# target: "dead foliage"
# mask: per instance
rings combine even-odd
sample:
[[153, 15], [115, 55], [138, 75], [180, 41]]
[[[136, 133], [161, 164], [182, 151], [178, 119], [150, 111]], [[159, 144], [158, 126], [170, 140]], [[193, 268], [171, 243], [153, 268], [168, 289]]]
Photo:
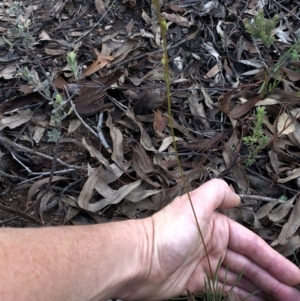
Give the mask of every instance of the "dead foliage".
[[[74, 224], [99, 223], [108, 220], [145, 217], [155, 212], [183, 193], [183, 186], [172, 145], [166, 101], [160, 32], [155, 11], [150, 1], [41, 1], [23, 1], [19, 9], [12, 9], [13, 2], [3, 2], [0, 6], [0, 77], [1, 89], [0, 122], [1, 168], [2, 203], [0, 210], [14, 214], [12, 218], [4, 214], [1, 223], [6, 224], [17, 218], [41, 224]], [[300, 139], [300, 93], [299, 44], [299, 9], [295, 3], [286, 1], [284, 9], [274, 1], [227, 1], [188, 1], [162, 2], [162, 14], [168, 24], [168, 41], [172, 90], [172, 115], [178, 151], [189, 188], [193, 189], [213, 177], [225, 178], [237, 192], [252, 198], [245, 197], [241, 208], [223, 212], [254, 230], [285, 256], [289, 256], [300, 247], [299, 231]], [[25, 66], [42, 83], [48, 75], [51, 82], [50, 90], [57, 89], [65, 99], [71, 98], [74, 104], [74, 112], [64, 120], [61, 130], [62, 136], [58, 144], [49, 143], [47, 133], [56, 126], [51, 121], [52, 107], [37, 87], [30, 86], [18, 71]], [[253, 19], [261, 8], [269, 18], [278, 13], [280, 20], [273, 32], [276, 42], [268, 49], [245, 31], [243, 18]], [[268, 138], [267, 146], [259, 152], [252, 166], [246, 167], [243, 160], [250, 154], [242, 138], [252, 133], [255, 109], [259, 106], [265, 106], [267, 112], [262, 130]], [[67, 52], [76, 51], [81, 75], [77, 81], [67, 61]], [[6, 208], [16, 206], [9, 200], [15, 198], [19, 191], [25, 191], [13, 212]], [[228, 300], [235, 299], [228, 295]]]

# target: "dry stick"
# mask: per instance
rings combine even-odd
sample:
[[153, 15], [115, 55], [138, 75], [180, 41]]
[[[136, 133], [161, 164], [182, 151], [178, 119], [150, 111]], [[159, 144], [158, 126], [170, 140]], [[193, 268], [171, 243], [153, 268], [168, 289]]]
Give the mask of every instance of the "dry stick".
[[266, 202], [270, 202], [279, 201], [279, 203], [285, 203], [286, 201], [274, 198], [261, 196], [259, 195], [251, 195], [239, 194], [240, 198], [243, 200], [250, 200]]
[[[18, 211], [18, 210], [4, 206], [5, 205], [0, 204], [0, 210], [7, 211], [5, 212], [12, 213], [18, 216], [18, 218], [22, 218], [27, 220], [28, 221], [42, 225], [42, 223], [38, 220], [32, 216], [26, 213]], [[0, 220], [0, 224], [1, 226], [1, 222]]]
[[76, 109], [75, 105], [70, 97], [70, 104], [72, 105], [73, 111], [78, 119], [80, 120], [83, 125], [88, 131], [92, 133], [92, 135], [96, 137], [97, 138], [99, 138], [98, 134], [85, 122], [79, 114], [77, 110]]
[[13, 176], [15, 175], [8, 174], [0, 170], [0, 175], [5, 177], [8, 178], [16, 180], [27, 180], [26, 178], [18, 176]]
[[110, 8], [111, 7], [113, 6], [116, 1], [117, 0], [115, 0], [111, 3], [110, 7], [109, 7], [98, 21], [98, 22], [94, 24], [94, 25], [91, 29], [87, 31], [81, 36], [76, 40], [74, 44], [76, 44], [87, 35], [97, 26], [101, 23], [103, 19], [107, 14], [107, 13]]
[[110, 153], [112, 153], [111, 148], [108, 144], [106, 140], [102, 131], [103, 119], [104, 113], [102, 112], [100, 112], [99, 116], [98, 123], [97, 127], [95, 127], [97, 130], [99, 138], [104, 148]]
[[277, 1], [275, 0], [272, 1], [274, 2], [284, 10], [289, 13], [298, 20], [300, 20], [300, 18], [292, 12], [289, 10], [284, 6]]
[[[5, 144], [12, 147], [17, 149], [20, 151], [25, 152], [36, 155], [49, 160], [53, 160], [53, 157], [50, 156], [31, 149], [20, 145], [14, 142], [13, 142], [4, 136], [2, 135], [4, 134], [0, 133], [0, 144], [5, 145]], [[68, 164], [57, 158], [57, 162], [64, 166], [65, 166], [71, 169], [84, 170], [86, 170], [86, 168]]]
[[[253, 175], [254, 175], [263, 180], [271, 184], [274, 184], [274, 181], [268, 179], [264, 177], [258, 173], [248, 168], [246, 168], [247, 171]], [[288, 187], [282, 184], [278, 183], [276, 183], [277, 186], [283, 189], [288, 191], [293, 194], [297, 194], [300, 193], [296, 190]]]

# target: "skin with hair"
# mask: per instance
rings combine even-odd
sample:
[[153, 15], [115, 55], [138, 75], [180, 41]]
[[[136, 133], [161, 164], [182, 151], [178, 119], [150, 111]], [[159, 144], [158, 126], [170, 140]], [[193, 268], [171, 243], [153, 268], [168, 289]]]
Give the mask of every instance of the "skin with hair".
[[[32, 229], [0, 229], [0, 292], [1, 300], [22, 300], [65, 301], [106, 300], [110, 298], [117, 298], [125, 300], [163, 300], [185, 293], [187, 289], [192, 292], [204, 290], [204, 278], [208, 269], [207, 260], [187, 195], [177, 198], [168, 206], [151, 217], [141, 220], [134, 220], [89, 226], [64, 227]], [[248, 229], [214, 210], [218, 208], [223, 209], [237, 206], [241, 199], [221, 180], [212, 180], [190, 193], [204, 238], [212, 268], [216, 269], [219, 259], [223, 259], [219, 275], [220, 285], [225, 278], [226, 268], [228, 267], [226, 290], [230, 287], [244, 267], [244, 275], [234, 290], [243, 298], [255, 291], [260, 290], [258, 294], [247, 299], [251, 301], [273, 300], [282, 301], [300, 300], [300, 292], [292, 287], [300, 283], [300, 272], [298, 268], [271, 248], [268, 244]]]

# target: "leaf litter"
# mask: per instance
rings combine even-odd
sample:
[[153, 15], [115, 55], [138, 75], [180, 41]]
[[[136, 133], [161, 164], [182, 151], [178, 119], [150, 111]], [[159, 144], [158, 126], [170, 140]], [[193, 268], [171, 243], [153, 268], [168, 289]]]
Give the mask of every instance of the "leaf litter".
[[[31, 5], [27, 0], [17, 7], [14, 1], [0, 4], [0, 84], [0, 135], [1, 159], [7, 167], [1, 170], [1, 197], [0, 224], [19, 227], [33, 223], [52, 225], [95, 223], [123, 218], [141, 218], [152, 214], [183, 193], [183, 188], [171, 143], [171, 136], [166, 103], [160, 32], [155, 11], [150, 2], [128, 1], [71, 1], [44, 4], [38, 0]], [[239, 193], [244, 195], [242, 207], [224, 211], [226, 215], [249, 227], [285, 256], [289, 256], [300, 248], [299, 229], [299, 207], [300, 167], [299, 85], [300, 77], [300, 30], [296, 4], [289, 2], [284, 10], [274, 2], [251, 1], [247, 3], [228, 0], [224, 1], [210, 1], [162, 2], [162, 13], [168, 24], [168, 49], [170, 64], [172, 115], [178, 152], [189, 188], [194, 189], [211, 178], [223, 178]], [[49, 133], [55, 125], [51, 121], [52, 107], [41, 89], [48, 84], [51, 91], [55, 89], [67, 100], [73, 99], [65, 105], [74, 110], [62, 123], [61, 140], [57, 143], [49, 142]], [[268, 50], [260, 39], [252, 37], [245, 29], [243, 19], [252, 20], [261, 8], [267, 16], [279, 15], [279, 21], [272, 33], [276, 39]], [[258, 106], [265, 106], [266, 113], [261, 131], [269, 138], [266, 147], [260, 150], [253, 165], [245, 167], [245, 159], [250, 153], [242, 138], [252, 134], [255, 111]], [[76, 51], [81, 75], [77, 81], [67, 61], [67, 52]], [[38, 88], [22, 78], [20, 71], [25, 66], [41, 84]], [[26, 24], [22, 31], [18, 21]], [[236, 298], [228, 295], [227, 300]]]

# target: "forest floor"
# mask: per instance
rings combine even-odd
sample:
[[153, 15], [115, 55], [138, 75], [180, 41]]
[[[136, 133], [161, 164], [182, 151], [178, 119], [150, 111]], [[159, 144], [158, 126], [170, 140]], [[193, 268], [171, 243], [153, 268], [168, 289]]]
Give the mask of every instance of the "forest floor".
[[[84, 0], [59, 1], [25, 0], [20, 2], [5, 1], [0, 4], [0, 224], [4, 227], [33, 227], [47, 225], [76, 225], [145, 217], [154, 213], [185, 192], [176, 159], [169, 122], [164, 69], [162, 65], [162, 43], [156, 10], [150, 0]], [[169, 2], [161, 0], [161, 12], [168, 25], [167, 36], [171, 86], [172, 119], [179, 158], [190, 190], [213, 178], [223, 178], [238, 193], [242, 195], [243, 205], [239, 208], [228, 210], [224, 213], [254, 231], [283, 255], [294, 261], [300, 246], [299, 223], [300, 201], [298, 195], [300, 184], [300, 60], [300, 10], [297, 1], [176, 0]], [[72, 53], [76, 55], [76, 59], [70, 60]]]

